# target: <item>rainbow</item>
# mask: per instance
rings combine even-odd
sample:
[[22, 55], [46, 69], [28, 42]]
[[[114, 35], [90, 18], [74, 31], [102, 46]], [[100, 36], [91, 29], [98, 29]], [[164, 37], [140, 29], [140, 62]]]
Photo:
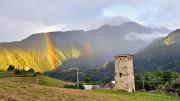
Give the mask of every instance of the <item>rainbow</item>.
[[84, 34], [85, 41], [83, 45], [83, 50], [85, 54], [86, 61], [89, 65], [90, 64], [92, 63], [92, 48], [89, 42], [86, 37], [86, 34]]
[[55, 49], [52, 43], [52, 41], [49, 35], [49, 33], [45, 33], [45, 40], [46, 42], [48, 55], [48, 59], [52, 67], [52, 69], [55, 69], [56, 65], [56, 58], [55, 53]]
[[[50, 62], [52, 70], [54, 70], [58, 64], [60, 62], [56, 56], [55, 52], [55, 48], [49, 35], [49, 33], [45, 33], [45, 39], [47, 48], [46, 46], [48, 54], [48, 61]], [[90, 64], [92, 63], [92, 48], [88, 40], [87, 39], [86, 35], [84, 35], [84, 39], [85, 41], [83, 45], [83, 53], [85, 54], [86, 62]]]

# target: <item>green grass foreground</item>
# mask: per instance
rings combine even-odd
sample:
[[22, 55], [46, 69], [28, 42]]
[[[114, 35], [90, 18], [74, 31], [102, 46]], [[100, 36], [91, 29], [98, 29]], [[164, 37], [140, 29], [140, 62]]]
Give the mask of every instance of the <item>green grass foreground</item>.
[[118, 91], [116, 90], [97, 90], [92, 92], [96, 92], [104, 94], [109, 94], [120, 97], [123, 97], [132, 98], [127, 101], [180, 101], [180, 98], [176, 97], [167, 96], [162, 94], [153, 93], [139, 92], [131, 93]]

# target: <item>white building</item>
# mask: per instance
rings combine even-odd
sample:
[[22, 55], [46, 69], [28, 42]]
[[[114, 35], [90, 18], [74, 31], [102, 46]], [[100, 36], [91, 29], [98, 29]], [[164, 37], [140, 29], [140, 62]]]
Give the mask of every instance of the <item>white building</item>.
[[92, 90], [93, 86], [94, 85], [84, 85], [84, 89], [87, 90]]

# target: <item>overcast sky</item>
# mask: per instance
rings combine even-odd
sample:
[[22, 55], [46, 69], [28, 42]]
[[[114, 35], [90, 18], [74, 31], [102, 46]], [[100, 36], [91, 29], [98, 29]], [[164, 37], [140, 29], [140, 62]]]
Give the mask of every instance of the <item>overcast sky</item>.
[[171, 29], [175, 29], [180, 28], [180, 0], [1, 0], [0, 3], [0, 42], [7, 41], [11, 41], [20, 40], [24, 38], [33, 33], [49, 31], [66, 30], [77, 29], [81, 29], [86, 30], [96, 28], [104, 24], [119, 24], [123, 21], [127, 21], [131, 20], [147, 26], [166, 27]]

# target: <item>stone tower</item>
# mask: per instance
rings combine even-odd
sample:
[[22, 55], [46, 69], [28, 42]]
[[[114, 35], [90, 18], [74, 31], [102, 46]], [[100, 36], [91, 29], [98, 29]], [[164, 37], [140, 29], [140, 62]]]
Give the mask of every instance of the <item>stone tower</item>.
[[114, 57], [115, 61], [115, 89], [118, 89], [129, 92], [135, 92], [135, 88], [134, 75], [133, 60], [133, 55], [125, 54], [123, 55], [119, 55]]

